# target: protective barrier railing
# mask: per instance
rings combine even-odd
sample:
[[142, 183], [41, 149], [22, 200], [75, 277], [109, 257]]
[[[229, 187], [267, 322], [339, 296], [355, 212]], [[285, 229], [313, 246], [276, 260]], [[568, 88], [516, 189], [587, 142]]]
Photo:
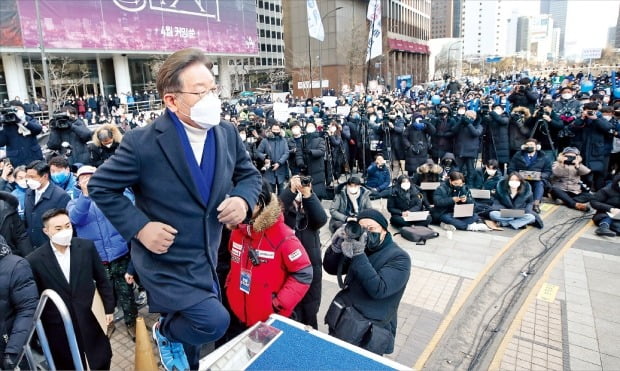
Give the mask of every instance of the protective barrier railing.
[[43, 291], [34, 315], [33, 322], [24, 348], [18, 358], [16, 364], [19, 364], [25, 355], [31, 369], [37, 369], [36, 364], [30, 343], [36, 330], [39, 341], [50, 370], [56, 370], [55, 364], [50, 350], [49, 343], [42, 324], [41, 317], [48, 300], [51, 300], [58, 310], [62, 319], [75, 368], [76, 371], [83, 371], [84, 369], [80, 356], [79, 348], [77, 342], [73, 325], [69, 312], [61, 297], [53, 290], [48, 289]]

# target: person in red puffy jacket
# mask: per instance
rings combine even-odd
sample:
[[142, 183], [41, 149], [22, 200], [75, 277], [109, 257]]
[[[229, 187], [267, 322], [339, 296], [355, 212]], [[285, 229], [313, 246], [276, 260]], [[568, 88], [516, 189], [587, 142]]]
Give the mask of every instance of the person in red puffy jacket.
[[232, 312], [243, 325], [249, 327], [260, 321], [266, 321], [271, 313], [275, 313], [288, 317], [307, 292], [313, 277], [311, 262], [303, 246], [294, 233], [284, 222], [282, 211], [277, 197], [272, 193], [269, 185], [264, 181], [251, 221], [247, 224], [238, 224], [232, 232], [229, 243], [229, 249], [231, 256], [231, 263], [225, 286], [226, 294]]

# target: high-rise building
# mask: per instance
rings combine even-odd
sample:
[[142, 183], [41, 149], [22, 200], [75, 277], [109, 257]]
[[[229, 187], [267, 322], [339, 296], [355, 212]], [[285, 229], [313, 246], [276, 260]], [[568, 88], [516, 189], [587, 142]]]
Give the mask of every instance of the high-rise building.
[[293, 85], [293, 95], [298, 96], [319, 96], [321, 86], [323, 91], [332, 90], [338, 91], [355, 88], [366, 84], [367, 77], [391, 88], [395, 86], [397, 77], [403, 75], [411, 75], [413, 83], [418, 84], [427, 81], [429, 50], [428, 43], [431, 33], [431, 0], [382, 0], [382, 55], [366, 63], [366, 53], [370, 22], [366, 19], [368, 0], [322, 0], [317, 2], [324, 29], [325, 39], [321, 42], [308, 36], [306, 1], [284, 1], [285, 35], [287, 70], [292, 75]]
[[608, 28], [607, 41], [607, 46], [612, 46], [612, 48], [615, 44], [616, 36], [616, 26], [614, 26]]
[[615, 38], [614, 46], [616, 49], [620, 48], [620, 7], [619, 9], [616, 27], [615, 33], [616, 31]]
[[550, 15], [546, 14], [542, 14], [535, 16], [522, 16], [517, 19], [516, 53], [528, 59], [532, 58], [538, 61], [545, 61], [557, 58], [557, 43], [558, 28], [554, 28], [554, 22]]
[[461, 29], [462, 0], [445, 0], [441, 1], [431, 1], [431, 39], [442, 38], [456, 38], [460, 37]]
[[521, 53], [528, 52], [529, 48], [529, 17], [525, 16], [520, 16], [517, 20], [516, 46], [516, 52]]
[[548, 14], [552, 16], [555, 26], [556, 27], [560, 28], [560, 56], [563, 57], [565, 53], [565, 44], [566, 24], [567, 14], [568, 0], [554, 0], [550, 1]]
[[543, 14], [550, 14], [550, 8], [551, 0], [540, 0], [540, 13]]
[[488, 56], [502, 56], [506, 54], [507, 47], [506, 46], [508, 21], [508, 10], [506, 5], [500, 0], [464, 0], [462, 20], [463, 37], [464, 41], [464, 58]]

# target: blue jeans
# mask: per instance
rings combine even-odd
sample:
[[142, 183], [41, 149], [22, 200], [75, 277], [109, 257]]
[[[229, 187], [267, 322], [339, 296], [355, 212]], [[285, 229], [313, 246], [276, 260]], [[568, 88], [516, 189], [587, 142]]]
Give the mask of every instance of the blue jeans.
[[533, 196], [534, 200], [537, 201], [541, 201], [543, 197], [544, 193], [544, 182], [541, 180], [537, 181], [533, 180], [528, 180], [532, 188]]
[[490, 215], [491, 220], [495, 221], [500, 223], [500, 225], [505, 226], [510, 225], [514, 229], [518, 229], [527, 225], [534, 223], [536, 219], [534, 215], [526, 213], [523, 217], [515, 218], [501, 218], [501, 211], [491, 211], [489, 215]]
[[230, 317], [228, 312], [217, 297], [209, 297], [190, 307], [178, 312], [162, 314], [163, 319], [160, 325], [160, 333], [171, 341], [184, 343], [183, 344], [191, 369], [198, 369], [201, 345], [216, 341], [224, 335], [230, 323]]
[[459, 218], [454, 218], [452, 214], [447, 213], [441, 215], [440, 218], [441, 221], [447, 224], [451, 224], [459, 230], [467, 230], [467, 226], [473, 223], [476, 223], [479, 219], [477, 215], [469, 217]]

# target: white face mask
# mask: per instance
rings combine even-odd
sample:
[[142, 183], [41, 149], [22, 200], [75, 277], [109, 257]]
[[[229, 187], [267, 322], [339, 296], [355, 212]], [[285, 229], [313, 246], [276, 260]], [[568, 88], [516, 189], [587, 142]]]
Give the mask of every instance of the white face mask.
[[113, 145], [113, 143], [109, 143], [111, 144], [104, 145], [104, 147], [108, 148], [108, 149], [112, 147]]
[[294, 127], [292, 130], [292, 134], [298, 136], [296, 135], [300, 135], [301, 131], [302, 130], [298, 127]]
[[19, 187], [24, 188], [22, 189], [28, 188], [28, 184], [26, 180], [17, 180], [16, 183]]
[[306, 133], [310, 134], [316, 132], [316, 128], [315, 128], [311, 126], [306, 128]]
[[608, 121], [611, 120], [612, 116], [602, 116], [602, 118]]
[[72, 227], [68, 229], [65, 229], [58, 232], [52, 236], [50, 238], [51, 242], [58, 245], [63, 246], [70, 246], [73, 233]]
[[411, 183], [401, 183], [401, 188], [406, 191], [410, 189], [411, 185]]
[[456, 112], [460, 115], [463, 115], [465, 112], [465, 110], [459, 110]]
[[520, 185], [521, 184], [520, 181], [509, 181], [508, 183], [510, 188], [513, 189], [517, 189]]
[[246, 139], [246, 135], [244, 134], [240, 134], [240, 139], [241, 137], [242, 141], [245, 141]]
[[352, 195], [355, 195], [359, 193], [359, 187], [347, 187], [347, 192]]
[[41, 187], [41, 183], [39, 181], [32, 179], [27, 179], [27, 181], [26, 181], [29, 188], [33, 190], [36, 190]]
[[494, 176], [497, 172], [497, 170], [495, 169], [487, 169], [486, 171], [489, 176]]
[[201, 127], [208, 130], [214, 126], [218, 125], [220, 123], [221, 103], [220, 99], [215, 95], [210, 93], [206, 95], [190, 109], [190, 118]]
[[19, 109], [16, 110], [16, 116], [21, 120], [19, 121], [23, 121], [25, 118], [25, 112], [23, 110]]
[[572, 94], [568, 93], [567, 94], [563, 94], [561, 95], [562, 99], [563, 99], [567, 100], [572, 98]]

